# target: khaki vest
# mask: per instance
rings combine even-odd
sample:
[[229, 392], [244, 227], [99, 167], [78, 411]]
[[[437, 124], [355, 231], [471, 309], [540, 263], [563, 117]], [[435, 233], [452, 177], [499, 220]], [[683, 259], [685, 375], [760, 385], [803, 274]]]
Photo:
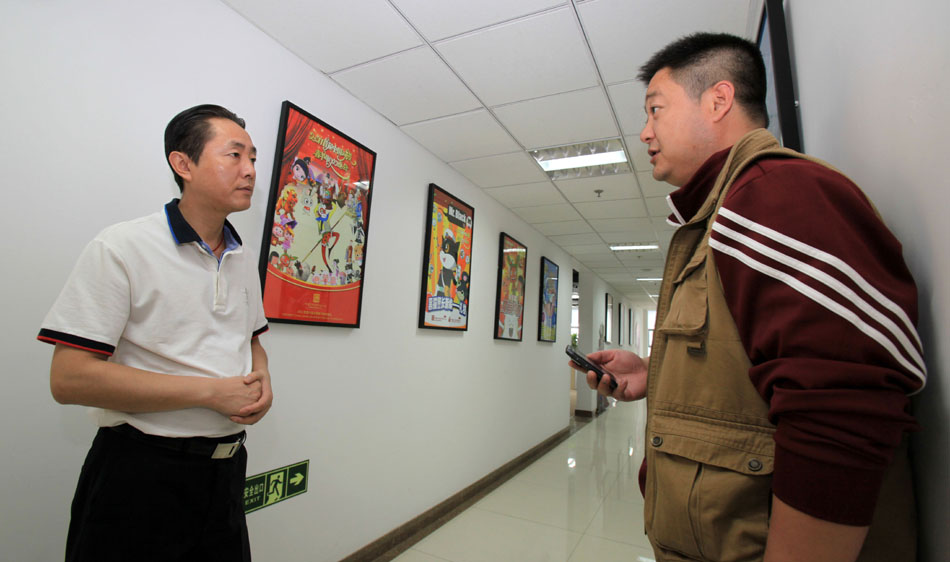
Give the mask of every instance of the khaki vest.
[[[748, 373], [751, 365], [729, 310], [708, 242], [711, 226], [732, 183], [749, 164], [762, 157], [790, 157], [814, 159], [781, 147], [767, 131], [760, 129], [747, 134], [733, 147], [705, 203], [690, 221], [675, 232], [670, 245], [658, 304], [647, 391], [645, 526], [659, 562], [689, 560], [725, 562], [759, 560], [763, 557], [768, 532], [774, 455], [773, 426], [768, 419], [768, 405], [752, 385]], [[915, 560], [914, 506], [905, 449], [898, 454], [880, 495], [878, 513], [887, 504], [889, 526], [874, 524], [859, 560]], [[894, 530], [895, 518], [904, 518], [911, 526]], [[878, 527], [887, 527], [887, 537], [876, 534]]]

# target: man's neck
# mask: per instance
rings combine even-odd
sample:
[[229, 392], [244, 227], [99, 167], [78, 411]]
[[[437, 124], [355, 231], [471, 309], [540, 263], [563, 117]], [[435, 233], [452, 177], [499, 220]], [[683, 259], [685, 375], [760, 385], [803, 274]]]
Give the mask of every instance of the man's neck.
[[222, 240], [224, 224], [227, 215], [210, 210], [207, 206], [198, 205], [183, 194], [179, 204], [179, 209], [182, 215], [187, 222], [203, 241], [212, 246], [219, 243]]

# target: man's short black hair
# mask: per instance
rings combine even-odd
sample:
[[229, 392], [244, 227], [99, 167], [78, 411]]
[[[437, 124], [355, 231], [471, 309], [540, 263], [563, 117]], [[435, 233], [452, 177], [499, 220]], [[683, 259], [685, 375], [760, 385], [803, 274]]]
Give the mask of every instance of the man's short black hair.
[[[196, 165], [206, 143], [211, 138], [212, 130], [209, 120], [213, 118], [224, 118], [232, 121], [245, 129], [245, 121], [229, 110], [221, 106], [210, 104], [203, 104], [184, 110], [171, 119], [165, 130], [164, 139], [166, 162], [171, 152], [178, 151], [187, 155]], [[172, 169], [175, 180], [182, 192], [184, 187], [183, 179]]]
[[655, 74], [665, 68], [669, 68], [673, 79], [684, 88], [689, 95], [698, 100], [709, 87], [722, 80], [730, 81], [735, 88], [736, 98], [751, 119], [768, 127], [768, 115], [766, 105], [766, 71], [760, 50], [754, 43], [730, 34], [700, 32], [680, 38], [656, 53], [640, 68], [638, 79], [645, 84], [649, 83]]

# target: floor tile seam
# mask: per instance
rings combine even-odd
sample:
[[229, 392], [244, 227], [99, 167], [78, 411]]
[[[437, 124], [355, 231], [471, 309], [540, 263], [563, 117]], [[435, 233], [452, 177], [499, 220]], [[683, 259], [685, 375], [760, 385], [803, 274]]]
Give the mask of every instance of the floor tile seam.
[[605, 540], [609, 540], [615, 542], [632, 546], [644, 548], [650, 548], [648, 540], [645, 545], [635, 542], [631, 542], [631, 540], [620, 540], [591, 532], [587, 531], [589, 532], [582, 533], [586, 536], [590, 536], [596, 538]]
[[[584, 538], [590, 538], [609, 542], [618, 545], [644, 551], [654, 557], [656, 556], [651, 546], [646, 546], [619, 541], [612, 539], [589, 534], [585, 534], [583, 538], [579, 541], [578, 546], [583, 542]], [[575, 554], [577, 548], [575, 546]], [[568, 562], [572, 562], [569, 558]], [[582, 561], [574, 561], [578, 562]]]
[[605, 507], [606, 496], [601, 499], [600, 504], [596, 510], [594, 510], [593, 515], [587, 523], [584, 530], [583, 534], [587, 535], [590, 528], [599, 513], [603, 511]]
[[[583, 534], [583, 530], [579, 530], [573, 529], [548, 522], [539, 520], [532, 517], [517, 515], [507, 511], [499, 511], [483, 507], [477, 509], [495, 514], [542, 525], [577, 534]], [[590, 520], [583, 524], [584, 529], [588, 527], [595, 516], [596, 516], [599, 505], [591, 511]]]
[[[503, 487], [515, 484], [526, 486], [542, 492], [555, 492], [559, 493], [566, 492], [573, 492], [568, 488], [566, 491], [564, 486], [550, 485], [534, 481], [528, 478], [514, 478], [508, 482], [479, 500], [474, 505], [480, 503], [497, 493], [499, 496], [507, 492], [501, 488]], [[585, 496], [602, 500], [609, 494], [609, 491], [604, 494], [593, 493], [595, 494], [586, 493]], [[617, 482], [613, 484], [616, 486]]]
[[576, 535], [580, 538], [584, 534], [579, 531], [575, 531], [562, 527], [548, 523], [538, 521], [510, 514], [497, 512], [474, 506], [471, 508], [477, 510], [508, 518], [530, 523]]
[[[570, 487], [569, 483], [564, 483], [557, 485], [551, 485], [545, 484], [531, 480], [531, 477], [516, 477], [519, 482], [531, 482], [549, 489], [560, 492], [566, 491], [570, 491]], [[616, 476], [612, 482], [604, 482], [604, 492], [595, 491], [592, 495], [594, 497], [604, 498], [608, 495], [611, 488], [617, 481]]]

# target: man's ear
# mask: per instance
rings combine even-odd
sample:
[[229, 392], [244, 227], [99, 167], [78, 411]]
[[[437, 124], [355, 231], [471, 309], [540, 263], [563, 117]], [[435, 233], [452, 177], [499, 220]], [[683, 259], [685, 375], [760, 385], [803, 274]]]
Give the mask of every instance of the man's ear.
[[735, 100], [735, 92], [734, 85], [728, 81], [722, 80], [710, 87], [704, 94], [706, 101], [707, 108], [713, 121], [717, 122], [724, 118], [732, 110]]
[[191, 169], [194, 165], [193, 161], [184, 153], [177, 151], [173, 151], [168, 155], [168, 160], [173, 170], [186, 182], [190, 182], [192, 178], [192, 174]]

